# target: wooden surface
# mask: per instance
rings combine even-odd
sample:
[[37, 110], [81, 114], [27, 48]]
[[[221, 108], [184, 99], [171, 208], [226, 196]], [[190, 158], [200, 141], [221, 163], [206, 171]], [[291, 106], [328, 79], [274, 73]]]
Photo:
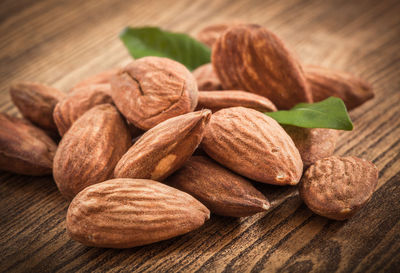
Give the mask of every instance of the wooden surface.
[[0, 272], [74, 272], [78, 271], [155, 272], [251, 272], [309, 272], [374, 272], [379, 271], [394, 272], [400, 270], [400, 65], [400, 1], [280, 1], [250, 0], [239, 2], [225, 0], [177, 1], [127, 1], [121, 0], [101, 1], [1, 0], [0, 5], [0, 110], [17, 115], [16, 109], [10, 102], [8, 88], [11, 82], [25, 80], [38, 81], [53, 85], [65, 91], [79, 79], [129, 61], [129, 57], [117, 35], [125, 26], [157, 25], [167, 29], [195, 34], [199, 29], [210, 23], [237, 20], [259, 23], [277, 33], [297, 54], [304, 63], [318, 64], [354, 73], [370, 81], [376, 90], [376, 98], [351, 113], [356, 130], [342, 134], [336, 150], [336, 155], [355, 155], [373, 161], [380, 170], [379, 186], [372, 199], [362, 211], [350, 220], [343, 222], [331, 221], [313, 214], [299, 199], [296, 188], [258, 185], [275, 205], [269, 212], [242, 219], [227, 218], [214, 216], [199, 230], [177, 238], [146, 246], [123, 250], [89, 248], [70, 240], [65, 231], [64, 221], [68, 203], [59, 195], [51, 177], [33, 178], [0, 172]]

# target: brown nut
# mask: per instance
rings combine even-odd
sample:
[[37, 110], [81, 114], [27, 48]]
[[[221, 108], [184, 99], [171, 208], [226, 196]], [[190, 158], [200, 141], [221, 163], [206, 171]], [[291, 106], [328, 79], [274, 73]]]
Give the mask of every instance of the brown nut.
[[304, 175], [300, 183], [299, 192], [301, 197], [309, 208], [315, 213], [325, 217], [337, 220], [344, 220], [349, 218], [362, 208], [371, 197], [376, 187], [378, 179], [378, 171], [375, 165], [363, 159], [355, 157], [343, 157], [331, 156], [331, 157], [320, 160], [311, 165]]
[[67, 232], [71, 238], [88, 246], [115, 248], [127, 248], [149, 244], [181, 235], [196, 229], [203, 225], [205, 221], [209, 219], [210, 213], [208, 209], [190, 195], [168, 186], [151, 180], [133, 179], [123, 179], [119, 178], [106, 181], [86, 188], [75, 197], [68, 208], [66, 223]]
[[365, 102], [373, 98], [374, 96], [373, 90], [371, 85], [361, 79], [350, 74], [316, 66], [305, 66], [304, 71], [312, 93], [313, 99], [316, 102], [321, 101], [331, 96], [341, 98], [344, 102], [348, 110], [351, 110], [361, 105]]
[[209, 63], [198, 67], [192, 72], [196, 80], [198, 88], [198, 90], [203, 91], [222, 90], [222, 86], [220, 81], [214, 71], [211, 63]]
[[332, 155], [335, 149], [339, 134], [339, 130], [320, 128], [304, 128], [293, 126], [287, 125], [282, 126], [292, 139], [299, 151], [302, 158], [304, 167], [307, 167], [315, 162], [320, 159], [328, 157]]
[[56, 183], [62, 195], [68, 199], [72, 199], [79, 192], [87, 186], [104, 181], [111, 178], [116, 164], [129, 147], [131, 143], [131, 138], [124, 120], [115, 107], [109, 104], [102, 104], [95, 107], [85, 113], [77, 120], [73, 124], [61, 140], [54, 159], [53, 170], [53, 175]]
[[121, 159], [116, 166], [114, 174], [116, 178], [140, 178], [161, 181], [183, 165], [186, 160], [191, 156], [201, 141], [205, 128], [209, 121], [211, 113], [208, 109], [203, 111], [193, 112], [170, 119], [163, 122], [146, 132], [128, 151]]
[[220, 80], [224, 89], [229, 90], [246, 90], [266, 97], [272, 101], [279, 109], [288, 109], [300, 102], [312, 102], [312, 97], [301, 66], [299, 62], [276, 35], [261, 26], [255, 25], [241, 25], [230, 28], [219, 37], [213, 47], [212, 54], [212, 62], [214, 69]]
[[[121, 69], [117, 68], [113, 68], [99, 73], [85, 79], [75, 85], [71, 90], [71, 92], [75, 91], [77, 89], [88, 86], [92, 85], [103, 84], [109, 84], [112, 77], [116, 75], [119, 71]], [[81, 89], [81, 91], [85, 91], [85, 89]]]
[[0, 113], [0, 169], [20, 174], [37, 176], [51, 174], [52, 170], [53, 159], [57, 146], [54, 142], [45, 132], [22, 119], [8, 116], [8, 115]]
[[55, 88], [38, 83], [26, 82], [15, 84], [10, 87], [11, 99], [25, 118], [44, 130], [49, 130], [57, 133], [57, 128], [53, 119], [53, 110], [57, 103], [65, 97], [64, 93]]
[[199, 96], [197, 108], [199, 110], [204, 108], [209, 109], [215, 112], [224, 108], [228, 108], [232, 107], [241, 106], [254, 109], [261, 112], [271, 112], [277, 110], [276, 106], [268, 99], [264, 97], [248, 92], [244, 91], [232, 90], [226, 90], [224, 91], [215, 91], [199, 92]]
[[98, 84], [94, 85], [87, 85], [76, 89], [72, 92], [64, 99], [59, 102], [56, 106], [53, 113], [54, 120], [57, 126], [60, 135], [63, 136], [65, 133], [77, 119], [87, 111], [97, 105], [108, 103], [112, 103], [111, 92], [109, 84]]
[[214, 213], [225, 216], [238, 217], [248, 216], [268, 210], [270, 205], [266, 197], [253, 186], [249, 181], [242, 177], [233, 173], [205, 156], [192, 156], [180, 169], [167, 179], [166, 183], [191, 195], [201, 202]]
[[259, 182], [280, 185], [294, 185], [298, 183], [301, 177], [303, 169], [302, 161], [298, 150], [290, 137], [276, 121], [262, 113], [252, 109], [241, 107], [233, 107], [220, 110], [213, 114], [205, 133], [202, 143], [202, 147], [207, 154], [222, 165], [239, 174]]
[[193, 111], [197, 104], [198, 93], [196, 81], [191, 73], [181, 64], [177, 62], [166, 58], [154, 57], [144, 57], [133, 62], [128, 65], [111, 80], [112, 91], [115, 104], [120, 111], [129, 121], [140, 129], [147, 130], [168, 119], [177, 116]]

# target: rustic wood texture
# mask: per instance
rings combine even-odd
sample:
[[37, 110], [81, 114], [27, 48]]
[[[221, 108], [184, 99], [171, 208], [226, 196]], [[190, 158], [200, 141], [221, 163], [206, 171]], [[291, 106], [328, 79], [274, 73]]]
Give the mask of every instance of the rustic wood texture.
[[206, 24], [233, 20], [246, 21], [262, 24], [278, 34], [297, 54], [304, 63], [321, 65], [354, 73], [372, 82], [377, 97], [350, 113], [355, 125], [355, 131], [342, 133], [335, 154], [340, 155], [355, 155], [373, 161], [381, 171], [378, 187], [371, 200], [359, 214], [347, 221], [331, 221], [313, 214], [299, 199], [296, 188], [258, 185], [259, 189], [268, 195], [274, 207], [268, 212], [241, 219], [214, 216], [199, 230], [177, 238], [146, 246], [123, 250], [89, 248], [69, 239], [65, 231], [65, 217], [68, 204], [59, 193], [51, 177], [34, 178], [0, 172], [0, 272], [88, 272], [103, 271], [126, 272], [261, 272], [334, 272], [374, 272], [379, 271], [394, 272], [400, 268], [400, 54], [400, 1], [346, 1], [306, 1], [294, 0], [284, 1], [260, 0], [234, 1], [225, 0], [211, 1], [174, 0], [156, 1], [149, 0], [131, 1], [117, 0], [105, 1], [1, 0], [0, 7], [0, 110], [16, 115], [17, 111], [10, 101], [8, 89], [12, 82], [26, 80], [43, 82], [66, 91], [82, 78], [129, 61], [130, 57], [118, 38], [118, 33], [126, 26], [157, 25], [167, 29], [194, 34]]

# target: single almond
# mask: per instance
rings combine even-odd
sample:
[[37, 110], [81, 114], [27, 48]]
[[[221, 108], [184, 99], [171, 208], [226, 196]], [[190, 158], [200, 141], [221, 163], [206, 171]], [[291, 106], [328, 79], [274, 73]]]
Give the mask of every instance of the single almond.
[[57, 132], [57, 128], [54, 122], [52, 113], [57, 103], [65, 97], [64, 93], [55, 88], [38, 83], [28, 82], [16, 83], [10, 87], [10, 93], [12, 101], [17, 107], [23, 116], [34, 124], [43, 129]]
[[[71, 90], [71, 92], [82, 87], [91, 86], [89, 85], [105, 84], [109, 84], [112, 77], [116, 75], [119, 72], [120, 68], [114, 68], [107, 70], [94, 75], [87, 78], [76, 84]], [[81, 89], [81, 91], [85, 91], [85, 89]]]
[[54, 120], [57, 126], [59, 132], [62, 137], [65, 133], [77, 119], [87, 111], [97, 105], [108, 103], [112, 103], [111, 92], [109, 84], [96, 84], [94, 85], [87, 85], [76, 89], [65, 98], [58, 103], [55, 108], [53, 114]]
[[180, 169], [167, 179], [166, 183], [171, 186], [188, 193], [204, 204], [213, 213], [225, 216], [238, 217], [248, 216], [268, 210], [270, 205], [266, 197], [260, 192], [246, 179], [230, 171], [208, 158], [203, 156], [193, 156]]
[[228, 108], [232, 107], [241, 106], [254, 109], [261, 112], [271, 112], [277, 110], [276, 106], [268, 99], [264, 97], [248, 92], [235, 90], [225, 90], [223, 91], [215, 91], [199, 92], [199, 97], [198, 102], [197, 109], [209, 109], [215, 112], [224, 108]]
[[315, 213], [325, 217], [337, 220], [344, 220], [350, 218], [364, 206], [371, 197], [376, 187], [378, 180], [378, 170], [374, 164], [363, 159], [355, 157], [342, 157], [332, 156], [316, 162], [308, 168], [303, 177], [300, 184], [299, 191], [301, 197], [309, 208]]
[[53, 175], [56, 183], [62, 195], [68, 199], [71, 199], [81, 190], [90, 185], [104, 181], [111, 178], [116, 164], [129, 147], [131, 143], [131, 138], [124, 120], [115, 107], [109, 104], [102, 104], [95, 107], [88, 111], [79, 118], [64, 135], [59, 145], [54, 159], [53, 170]]
[[51, 138], [43, 131], [25, 120], [0, 113], [0, 169], [3, 170], [25, 175], [31, 175], [38, 176], [51, 174], [52, 170], [53, 159], [57, 146]]
[[308, 86], [300, 63], [275, 34], [258, 25], [239, 25], [230, 28], [221, 35], [214, 44], [212, 52], [212, 63], [215, 71], [222, 84], [224, 90], [246, 90], [266, 97], [272, 101], [279, 109], [289, 109], [300, 102], [312, 102], [312, 96]]
[[262, 113], [252, 109], [241, 107], [233, 107], [220, 110], [213, 114], [205, 133], [202, 143], [202, 147], [207, 154], [222, 165], [239, 174], [259, 182], [280, 185], [296, 185], [299, 181], [301, 177], [303, 169], [302, 161], [298, 150], [290, 137], [276, 121]]
[[312, 95], [315, 102], [321, 101], [331, 96], [341, 98], [344, 102], [348, 110], [351, 110], [361, 105], [375, 96], [371, 85], [363, 80], [350, 74], [316, 66], [305, 66], [304, 68], [306, 77], [311, 89]]
[[339, 135], [339, 130], [320, 128], [304, 128], [288, 125], [282, 126], [292, 139], [299, 151], [302, 158], [304, 167], [307, 167], [312, 164], [318, 160], [331, 156], [334, 152]]
[[90, 186], [79, 193], [73, 200], [68, 209], [66, 222], [67, 232], [71, 238], [87, 246], [114, 248], [127, 248], [144, 245], [164, 240], [187, 233], [200, 227], [210, 216], [209, 210], [190, 195], [161, 183], [150, 180], [120, 178], [110, 180]]
[[144, 134], [139, 139], [128, 151], [121, 159], [116, 166], [114, 174], [116, 178], [135, 178], [150, 179], [160, 181], [165, 178], [183, 165], [185, 161], [189, 158], [202, 140], [206, 125], [208, 124], [211, 114], [209, 110], [194, 112], [190, 113], [166, 120], [148, 131]]
[[210, 63], [197, 67], [192, 73], [194, 76], [196, 80], [198, 88], [198, 90], [203, 91], [222, 90], [222, 86], [221, 83], [216, 74], [211, 63]]
[[130, 123], [143, 130], [147, 130], [168, 119], [177, 116], [193, 111], [197, 104], [198, 91], [196, 82], [189, 70], [181, 64], [170, 59], [158, 57], [144, 57], [129, 64], [111, 80], [113, 99], [117, 107]]

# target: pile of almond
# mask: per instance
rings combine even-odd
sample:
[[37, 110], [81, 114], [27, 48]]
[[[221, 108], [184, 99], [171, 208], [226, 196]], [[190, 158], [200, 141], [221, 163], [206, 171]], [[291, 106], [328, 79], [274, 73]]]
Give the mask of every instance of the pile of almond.
[[11, 98], [25, 119], [0, 114], [0, 166], [2, 170], [28, 175], [52, 175], [61, 194], [71, 201], [66, 218], [67, 231], [71, 238], [89, 246], [124, 248], [152, 243], [189, 232], [202, 226], [212, 213], [225, 216], [243, 217], [270, 210], [270, 202], [252, 183], [299, 186], [300, 196], [312, 211], [328, 218], [342, 220], [354, 215], [371, 197], [377, 184], [378, 172], [374, 164], [358, 158], [332, 156], [339, 133], [331, 129], [308, 129], [292, 126], [282, 126], [262, 112], [288, 109], [300, 102], [320, 101], [330, 96], [341, 97], [349, 109], [353, 109], [373, 97], [371, 87], [363, 81], [348, 74], [312, 66], [303, 67], [298, 60], [276, 35], [257, 25], [234, 24], [207, 27], [199, 35], [199, 39], [212, 47], [212, 63], [201, 66], [192, 73], [183, 65], [170, 59], [158, 57], [144, 57], [133, 61], [125, 67], [104, 72], [78, 83], [66, 95], [56, 89], [37, 83], [22, 83], [13, 85], [10, 90]]

